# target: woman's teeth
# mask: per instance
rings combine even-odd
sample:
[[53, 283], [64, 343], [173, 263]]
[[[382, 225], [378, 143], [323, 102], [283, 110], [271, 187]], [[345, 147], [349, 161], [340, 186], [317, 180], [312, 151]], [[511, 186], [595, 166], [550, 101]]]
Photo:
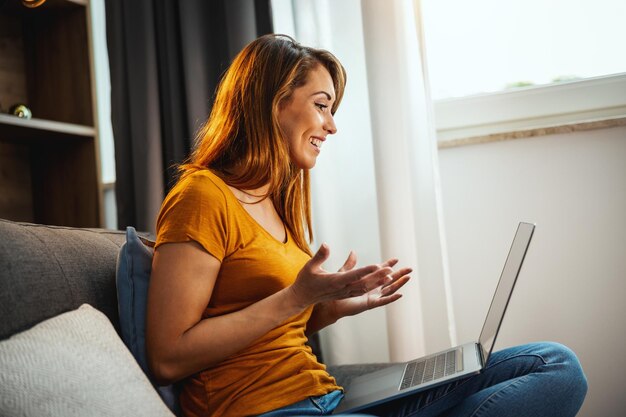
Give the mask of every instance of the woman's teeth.
[[322, 145], [322, 141], [318, 139], [314, 138], [312, 138], [310, 142], [312, 144], [318, 148], [319, 149], [321, 149]]

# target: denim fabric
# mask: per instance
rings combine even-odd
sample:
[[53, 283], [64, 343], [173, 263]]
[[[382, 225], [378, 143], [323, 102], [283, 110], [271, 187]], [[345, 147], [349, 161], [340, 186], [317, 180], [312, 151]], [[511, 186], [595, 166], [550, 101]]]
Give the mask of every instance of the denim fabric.
[[[492, 354], [485, 369], [480, 374], [368, 409], [363, 410], [361, 415], [392, 417], [523, 417], [574, 417], [584, 401], [587, 390], [587, 381], [580, 364], [574, 353], [564, 346], [556, 343], [545, 342], [523, 345], [503, 350]], [[305, 416], [330, 415], [343, 396], [340, 390], [323, 396], [311, 398], [262, 415], [264, 417]]]
[[397, 400], [363, 411], [364, 413], [388, 417], [525, 417], [572, 417], [576, 415], [584, 400], [587, 390], [587, 381], [577, 357], [569, 348], [556, 343], [545, 342], [523, 345], [503, 350], [492, 354], [485, 369], [480, 374], [418, 394]]
[[314, 397], [310, 397], [304, 400], [270, 412], [262, 414], [257, 417], [282, 417], [305, 416], [319, 416], [331, 414], [343, 398], [343, 391], [337, 390], [325, 395]]

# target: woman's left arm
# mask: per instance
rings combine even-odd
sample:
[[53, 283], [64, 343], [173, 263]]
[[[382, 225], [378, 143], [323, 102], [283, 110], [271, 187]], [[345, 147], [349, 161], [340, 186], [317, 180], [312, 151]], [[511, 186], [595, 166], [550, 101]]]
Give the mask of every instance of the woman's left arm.
[[[392, 303], [403, 296], [396, 292], [409, 281], [412, 268], [402, 268], [390, 275], [385, 283], [370, 290], [363, 295], [337, 300], [324, 302], [316, 304], [311, 316], [307, 322], [306, 335], [309, 336], [317, 332], [325, 327], [334, 323], [343, 317], [355, 315], [365, 311]], [[356, 255], [352, 251], [343, 266], [339, 271], [344, 272], [353, 269], [356, 265]], [[396, 259], [391, 259], [383, 264], [382, 267], [392, 267], [399, 261]]]

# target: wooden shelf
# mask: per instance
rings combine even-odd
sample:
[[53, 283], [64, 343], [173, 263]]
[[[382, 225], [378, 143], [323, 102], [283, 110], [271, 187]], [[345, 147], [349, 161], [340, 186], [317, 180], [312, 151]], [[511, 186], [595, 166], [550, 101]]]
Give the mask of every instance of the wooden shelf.
[[4, 114], [0, 114], [0, 138], [6, 141], [59, 140], [82, 140], [86, 138], [93, 138], [96, 133], [94, 127], [34, 118], [32, 119], [25, 119], [10, 115]]
[[20, 0], [7, 0], [0, 12], [0, 103], [5, 113], [10, 106], [19, 103], [27, 104], [36, 118], [24, 119], [0, 112], [0, 217], [15, 220], [55, 225], [82, 227], [102, 227], [102, 188], [98, 155], [97, 113], [94, 108], [92, 58], [88, 20], [88, 0], [48, 0], [42, 6], [32, 9], [23, 6]]
[[41, 5], [35, 8], [29, 8], [23, 5], [22, 4], [21, 0], [7, 0], [2, 11], [5, 12], [16, 13], [36, 11], [43, 11], [55, 9], [60, 9], [76, 7], [86, 7], [88, 3], [88, 0], [48, 0]]
[[61, 6], [76, 5], [86, 7], [88, 4], [88, 0], [48, 0], [45, 4], [49, 3], [56, 4]]

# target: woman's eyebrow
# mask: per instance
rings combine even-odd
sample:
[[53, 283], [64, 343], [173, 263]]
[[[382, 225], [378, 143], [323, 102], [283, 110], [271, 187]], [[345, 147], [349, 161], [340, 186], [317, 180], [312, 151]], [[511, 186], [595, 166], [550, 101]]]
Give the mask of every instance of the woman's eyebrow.
[[332, 101], [332, 97], [331, 96], [328, 92], [322, 90], [317, 92], [316, 92], [310, 95], [313, 96], [321, 94], [325, 95], [328, 100], [331, 101]]

